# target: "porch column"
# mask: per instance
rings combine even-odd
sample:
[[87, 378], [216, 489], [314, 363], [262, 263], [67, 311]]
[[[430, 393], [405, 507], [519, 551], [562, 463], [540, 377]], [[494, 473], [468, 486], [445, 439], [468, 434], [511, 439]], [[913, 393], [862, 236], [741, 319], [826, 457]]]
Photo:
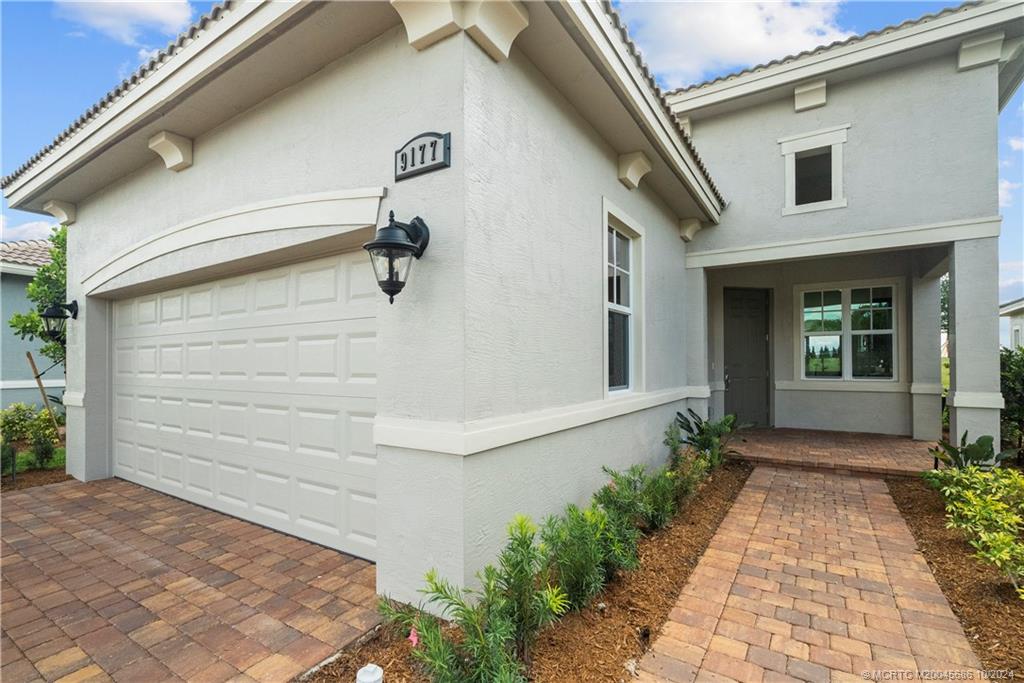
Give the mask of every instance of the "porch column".
[[[705, 268], [693, 268], [686, 271], [687, 298], [688, 304], [686, 312], [687, 327], [685, 343], [685, 359], [687, 371], [687, 384], [693, 387], [708, 388], [709, 378], [708, 327], [709, 323], [708, 290]], [[699, 413], [706, 417], [709, 413], [709, 399], [695, 399], [690, 401], [692, 407]]]
[[984, 435], [992, 435], [999, 444], [999, 412], [1003, 405], [999, 382], [998, 279], [998, 248], [997, 237], [955, 241], [950, 249], [950, 393], [948, 403], [950, 407], [950, 439], [958, 442], [966, 430], [970, 442]]
[[939, 440], [942, 434], [941, 409], [941, 394], [940, 285], [941, 275], [930, 273], [912, 280], [912, 319], [911, 326], [912, 344], [911, 361], [912, 381], [911, 388], [912, 410], [912, 435], [915, 440]]

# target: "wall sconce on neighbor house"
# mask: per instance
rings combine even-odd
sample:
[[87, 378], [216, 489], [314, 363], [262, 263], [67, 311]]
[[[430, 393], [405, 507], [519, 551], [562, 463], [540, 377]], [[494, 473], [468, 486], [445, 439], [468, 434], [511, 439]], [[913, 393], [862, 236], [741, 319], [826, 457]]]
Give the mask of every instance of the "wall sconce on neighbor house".
[[44, 333], [49, 340], [64, 344], [66, 322], [68, 318], [77, 319], [79, 308], [77, 302], [74, 300], [69, 303], [55, 303], [51, 304], [40, 314], [43, 322], [44, 329]]
[[390, 211], [388, 224], [377, 229], [374, 240], [364, 244], [363, 248], [369, 253], [372, 266], [380, 288], [387, 295], [392, 304], [396, 295], [401, 292], [408, 278], [413, 258], [419, 259], [425, 251], [429, 242], [429, 229], [423, 220], [417, 216], [408, 223], [403, 223], [395, 220], [394, 212]]

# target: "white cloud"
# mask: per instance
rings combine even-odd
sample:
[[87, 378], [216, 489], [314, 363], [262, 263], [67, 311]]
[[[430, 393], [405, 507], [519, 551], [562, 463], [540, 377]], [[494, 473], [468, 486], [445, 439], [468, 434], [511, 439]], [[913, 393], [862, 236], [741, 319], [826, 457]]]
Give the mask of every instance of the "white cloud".
[[49, 238], [52, 228], [57, 226], [55, 223], [45, 220], [31, 221], [11, 226], [7, 226], [7, 217], [0, 214], [0, 236], [2, 236], [2, 241], [17, 241], [31, 239], [45, 239]]
[[999, 206], [1005, 208], [1011, 206], [1013, 202], [1013, 192], [1021, 187], [1021, 183], [1016, 183], [1004, 178], [999, 180], [998, 187], [998, 198]]
[[1015, 151], [1024, 151], [1024, 137], [1010, 137], [1007, 141], [1011, 149]]
[[843, 39], [852, 35], [837, 24], [838, 3], [698, 2], [646, 2], [626, 0], [617, 6], [644, 55], [664, 85], [672, 88], [700, 81], [708, 74], [739, 69]]
[[1001, 292], [1024, 284], [1024, 261], [1004, 261], [999, 264], [999, 288]]
[[134, 46], [139, 45], [140, 34], [154, 29], [163, 34], [177, 34], [189, 25], [192, 15], [192, 8], [187, 0], [116, 0], [94, 1], [57, 0], [56, 4], [58, 16], [94, 29], [121, 43]]

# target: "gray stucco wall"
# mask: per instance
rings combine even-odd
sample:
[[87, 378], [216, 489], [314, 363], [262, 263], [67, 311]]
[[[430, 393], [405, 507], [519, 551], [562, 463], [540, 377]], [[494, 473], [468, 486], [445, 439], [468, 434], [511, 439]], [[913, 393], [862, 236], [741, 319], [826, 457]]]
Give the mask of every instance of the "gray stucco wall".
[[[7, 323], [12, 314], [29, 312], [34, 307], [25, 294], [25, 289], [32, 278], [26, 275], [2, 273], [0, 278], [0, 334], [0, 381], [5, 385], [9, 382], [25, 383], [34, 381], [25, 353], [31, 351], [40, 370], [46, 369], [52, 363], [40, 353], [41, 344], [37, 341], [21, 339]], [[12, 403], [18, 402], [41, 406], [42, 401], [38, 390], [32, 382], [31, 386], [14, 388], [4, 386], [0, 388], [0, 408], [5, 408]], [[63, 369], [59, 366], [49, 371], [44, 377], [47, 384], [64, 382]], [[59, 395], [63, 389], [59, 386], [51, 386], [47, 388], [48, 394]]]
[[[696, 252], [992, 216], [998, 214], [997, 187], [997, 123], [996, 64], [958, 73], [955, 54], [841, 83], [828, 82], [826, 106], [795, 113], [792, 96], [693, 123], [695, 144], [730, 203], [719, 226], [699, 231], [692, 246]], [[848, 207], [782, 217], [785, 194], [784, 161], [777, 139], [851, 123], [844, 149], [844, 191]]]

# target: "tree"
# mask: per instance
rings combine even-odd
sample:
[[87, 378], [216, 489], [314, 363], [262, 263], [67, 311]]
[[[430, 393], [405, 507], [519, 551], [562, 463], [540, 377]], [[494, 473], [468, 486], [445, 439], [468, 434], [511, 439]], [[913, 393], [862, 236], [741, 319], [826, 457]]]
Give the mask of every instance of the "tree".
[[44, 333], [43, 321], [40, 315], [51, 303], [66, 301], [66, 274], [67, 270], [66, 249], [66, 225], [55, 228], [49, 238], [51, 244], [50, 254], [51, 262], [38, 268], [33, 280], [26, 287], [26, 296], [35, 306], [34, 310], [21, 313], [14, 313], [8, 321], [12, 329], [23, 339], [38, 339], [45, 342], [41, 349], [42, 354], [55, 363], [63, 362], [65, 355], [63, 345], [47, 339]]

